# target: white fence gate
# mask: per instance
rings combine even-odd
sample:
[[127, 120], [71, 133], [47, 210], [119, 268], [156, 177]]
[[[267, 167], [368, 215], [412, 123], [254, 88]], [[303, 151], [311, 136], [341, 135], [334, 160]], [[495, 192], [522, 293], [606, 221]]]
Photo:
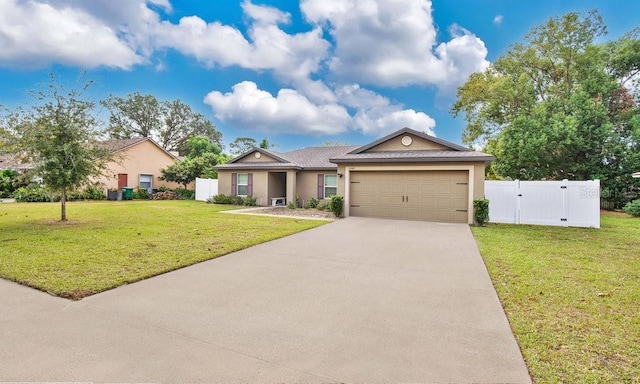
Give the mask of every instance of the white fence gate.
[[218, 179], [208, 179], [196, 178], [195, 185], [195, 200], [201, 201], [205, 201], [212, 196], [218, 194]]
[[518, 224], [530, 224], [600, 228], [600, 180], [586, 181], [516, 181], [485, 181], [485, 195], [489, 202], [489, 210], [490, 222]]

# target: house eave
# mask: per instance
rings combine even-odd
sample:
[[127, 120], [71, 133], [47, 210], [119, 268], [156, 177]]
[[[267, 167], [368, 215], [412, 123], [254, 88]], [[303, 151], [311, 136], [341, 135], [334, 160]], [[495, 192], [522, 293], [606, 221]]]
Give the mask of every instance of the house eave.
[[387, 163], [426, 162], [484, 162], [489, 163], [496, 159], [492, 156], [470, 156], [468, 157], [416, 157], [394, 158], [340, 158], [330, 159], [330, 162], [337, 164], [352, 163]]

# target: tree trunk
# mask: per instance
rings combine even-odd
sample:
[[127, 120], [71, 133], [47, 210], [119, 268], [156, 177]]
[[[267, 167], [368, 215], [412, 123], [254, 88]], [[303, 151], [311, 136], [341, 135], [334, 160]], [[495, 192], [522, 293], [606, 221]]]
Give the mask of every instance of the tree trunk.
[[61, 220], [62, 222], [66, 222], [67, 221], [66, 210], [66, 189], [63, 189], [61, 195]]

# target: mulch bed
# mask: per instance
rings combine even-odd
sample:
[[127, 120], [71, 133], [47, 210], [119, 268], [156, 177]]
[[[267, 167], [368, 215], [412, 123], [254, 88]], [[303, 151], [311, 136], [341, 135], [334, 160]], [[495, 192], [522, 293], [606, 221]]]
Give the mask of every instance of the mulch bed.
[[335, 219], [335, 215], [331, 212], [323, 211], [315, 209], [303, 209], [305, 208], [290, 209], [287, 207], [268, 207], [270, 208], [259, 209], [253, 210], [249, 213], [266, 214], [299, 217], [321, 218], [328, 219]]

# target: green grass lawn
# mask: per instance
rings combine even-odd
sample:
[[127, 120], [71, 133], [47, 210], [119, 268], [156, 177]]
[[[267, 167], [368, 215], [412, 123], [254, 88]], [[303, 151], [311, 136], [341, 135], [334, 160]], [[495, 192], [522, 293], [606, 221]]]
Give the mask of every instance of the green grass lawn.
[[602, 229], [590, 229], [492, 224], [483, 228], [472, 228], [481, 252], [534, 380], [538, 383], [640, 383], [640, 219], [617, 213], [603, 213], [601, 219]]
[[222, 206], [192, 201], [107, 201], [101, 202], [72, 202], [67, 205], [69, 222], [59, 223], [60, 205], [51, 203], [0, 204], [0, 277], [11, 280], [66, 298], [77, 299], [119, 286], [220, 256], [235, 251], [321, 225], [327, 222], [322, 221], [256, 216], [225, 214], [218, 212], [238, 207]]

